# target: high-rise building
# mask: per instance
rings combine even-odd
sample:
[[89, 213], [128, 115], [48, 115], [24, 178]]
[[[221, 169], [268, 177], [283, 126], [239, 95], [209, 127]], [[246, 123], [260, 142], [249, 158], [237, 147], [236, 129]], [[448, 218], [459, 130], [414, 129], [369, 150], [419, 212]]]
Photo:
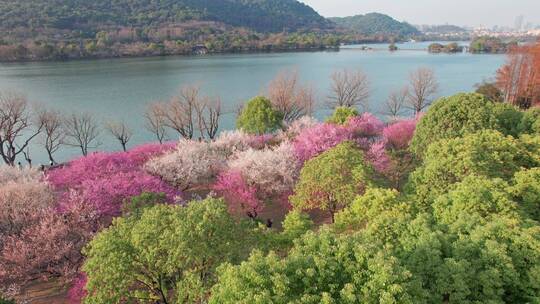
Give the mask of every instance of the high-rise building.
[[522, 15], [520, 15], [516, 17], [515, 22], [515, 30], [517, 31], [521, 31], [523, 27], [524, 21], [524, 16]]

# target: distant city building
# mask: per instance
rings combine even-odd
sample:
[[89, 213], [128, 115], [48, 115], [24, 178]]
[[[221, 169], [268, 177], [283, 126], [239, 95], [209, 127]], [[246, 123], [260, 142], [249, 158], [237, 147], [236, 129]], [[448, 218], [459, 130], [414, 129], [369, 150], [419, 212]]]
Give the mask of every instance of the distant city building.
[[518, 16], [517, 16], [515, 20], [515, 30], [517, 31], [521, 31], [523, 27], [524, 21], [524, 16], [522, 15]]

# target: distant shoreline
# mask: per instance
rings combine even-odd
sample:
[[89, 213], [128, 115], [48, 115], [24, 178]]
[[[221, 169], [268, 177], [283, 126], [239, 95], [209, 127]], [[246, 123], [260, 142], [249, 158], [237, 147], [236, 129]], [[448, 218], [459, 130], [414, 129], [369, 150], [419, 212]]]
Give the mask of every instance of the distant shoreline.
[[340, 51], [340, 46], [333, 47], [329, 46], [324, 47], [308, 48], [285, 49], [265, 50], [226, 51], [218, 52], [208, 52], [204, 54], [189, 53], [183, 54], [161, 54], [157, 55], [153, 54], [145, 55], [124, 55], [102, 56], [84, 56], [76, 58], [67, 58], [61, 59], [57, 58], [51, 59], [33, 59], [11, 60], [0, 60], [0, 63], [4, 64], [17, 63], [28, 63], [51, 62], [62, 62], [83, 61], [115, 59], [144, 58], [176, 57], [194, 57], [194, 58], [207, 56], [218, 55], [250, 54], [259, 54], [298, 53], [325, 52], [323, 51], [336, 52]]

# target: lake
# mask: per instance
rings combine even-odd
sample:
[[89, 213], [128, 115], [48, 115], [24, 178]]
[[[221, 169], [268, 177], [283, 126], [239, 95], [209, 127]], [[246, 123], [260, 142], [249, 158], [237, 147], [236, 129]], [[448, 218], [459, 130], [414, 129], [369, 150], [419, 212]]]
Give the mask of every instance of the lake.
[[[492, 77], [505, 60], [504, 55], [438, 54], [430, 54], [425, 50], [429, 43], [397, 44], [403, 50], [392, 53], [387, 51], [388, 45], [368, 45], [375, 50], [363, 51], [357, 46], [348, 46], [339, 51], [215, 55], [195, 57], [170, 57], [115, 59], [59, 62], [19, 63], [0, 64], [0, 90], [21, 91], [32, 101], [68, 113], [72, 111], [84, 111], [91, 112], [104, 122], [113, 119], [126, 121], [136, 133], [129, 145], [131, 146], [154, 140], [151, 134], [144, 129], [143, 115], [146, 105], [153, 101], [166, 99], [175, 94], [182, 85], [199, 84], [206, 95], [220, 96], [225, 109], [231, 110], [238, 104], [264, 91], [268, 82], [284, 69], [294, 69], [298, 71], [302, 81], [313, 86], [321, 104], [326, 98], [330, 84], [329, 77], [336, 69], [351, 68], [360, 68], [369, 76], [371, 84], [370, 110], [375, 113], [380, 112], [389, 93], [406, 85], [409, 72], [421, 67], [428, 67], [435, 70], [440, 86], [440, 96], [473, 90], [475, 84]], [[103, 131], [100, 150], [117, 150], [121, 147]], [[79, 150], [65, 146], [57, 155], [58, 160], [65, 161], [79, 154]], [[35, 163], [46, 163], [47, 159], [39, 147], [32, 147], [32, 158]], [[234, 114], [226, 114], [221, 121], [221, 129], [234, 129]], [[322, 109], [316, 113], [320, 119], [329, 112]]]

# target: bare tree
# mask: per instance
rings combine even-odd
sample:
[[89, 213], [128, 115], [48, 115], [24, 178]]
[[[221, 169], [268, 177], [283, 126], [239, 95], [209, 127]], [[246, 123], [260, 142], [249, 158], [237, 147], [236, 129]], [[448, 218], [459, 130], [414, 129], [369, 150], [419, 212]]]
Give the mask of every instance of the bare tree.
[[118, 140], [122, 147], [124, 152], [128, 151], [127, 150], [127, 144], [133, 136], [133, 132], [125, 122], [117, 122], [111, 121], [106, 124], [106, 130], [117, 140]]
[[25, 151], [22, 152], [24, 157], [30, 168], [32, 167], [32, 161], [30, 153], [30, 148], [28, 145], [25, 150]]
[[163, 143], [167, 136], [164, 113], [165, 109], [164, 104], [160, 103], [153, 103], [148, 106], [145, 115], [146, 123], [145, 125], [146, 129], [153, 133], [161, 145]]
[[354, 107], [361, 106], [364, 111], [368, 108], [369, 104], [370, 90], [369, 77], [360, 70], [353, 71], [345, 69], [344, 70], [335, 72], [331, 77], [332, 83], [330, 95], [328, 97], [328, 104], [331, 108], [344, 107]]
[[395, 120], [402, 116], [404, 108], [406, 104], [409, 93], [407, 87], [402, 88], [402, 89], [391, 92], [385, 104], [385, 108], [384, 114], [388, 116], [391, 120]]
[[46, 110], [39, 113], [39, 119], [43, 127], [42, 139], [41, 143], [45, 149], [48, 155], [50, 163], [54, 165], [56, 162], [53, 156], [53, 154], [59, 150], [65, 137], [65, 133], [64, 133], [62, 117], [60, 113], [55, 111], [48, 111]]
[[165, 125], [179, 133], [184, 139], [192, 139], [196, 122], [194, 116], [196, 110], [195, 106], [199, 99], [199, 92], [200, 90], [198, 86], [188, 86], [181, 89], [179, 96], [173, 97], [167, 105], [166, 109], [162, 113]]
[[159, 104], [155, 106], [156, 118], [161, 117], [164, 125], [176, 131], [183, 137], [187, 139], [192, 139], [196, 130], [201, 138], [208, 136], [211, 140], [216, 136], [219, 126], [219, 120], [222, 114], [221, 103], [219, 98], [201, 97], [199, 86], [188, 86], [183, 88], [178, 96], [172, 98], [170, 102], [165, 104]]
[[277, 75], [275, 79], [271, 81], [268, 87], [268, 96], [274, 108], [284, 114], [284, 122], [291, 122], [303, 116], [312, 114], [314, 103], [314, 99], [313, 90], [309, 87], [300, 85], [298, 73], [295, 71], [282, 71]]
[[208, 136], [209, 140], [213, 140], [217, 134], [219, 127], [219, 120], [222, 114], [221, 105], [221, 100], [218, 98], [205, 98], [200, 101], [196, 103], [197, 113], [197, 119], [199, 127], [199, 131], [202, 137]]
[[101, 144], [97, 141], [100, 133], [98, 125], [94, 117], [88, 113], [76, 114], [74, 113], [65, 119], [63, 126], [66, 138], [63, 144], [74, 147], [80, 148], [83, 156], [87, 156], [89, 148], [95, 148]]
[[7, 165], [14, 166], [18, 155], [24, 152], [30, 142], [43, 130], [43, 126], [39, 121], [34, 121], [34, 116], [30, 110], [27, 99], [22, 95], [15, 93], [5, 93], [0, 95], [0, 156]]
[[434, 95], [438, 92], [439, 86], [435, 74], [433, 70], [428, 68], [420, 68], [410, 74], [409, 83], [409, 94], [407, 100], [408, 108], [415, 111], [416, 115], [422, 111], [432, 103]]

